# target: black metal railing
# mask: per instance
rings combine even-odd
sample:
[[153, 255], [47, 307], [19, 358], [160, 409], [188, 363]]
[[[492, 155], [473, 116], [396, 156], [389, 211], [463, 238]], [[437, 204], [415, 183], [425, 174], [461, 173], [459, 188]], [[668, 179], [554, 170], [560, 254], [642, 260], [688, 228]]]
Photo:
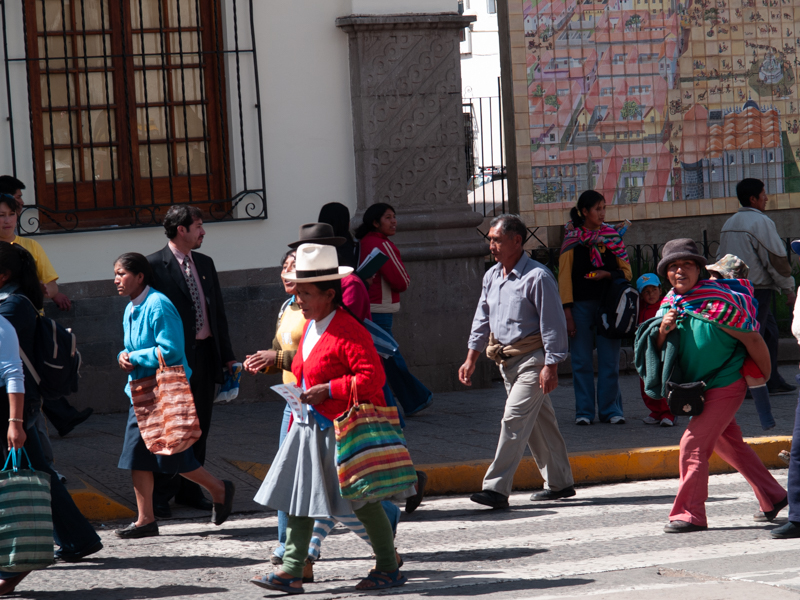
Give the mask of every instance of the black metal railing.
[[[647, 244], [637, 244], [625, 245], [631, 263], [632, 279], [634, 283], [642, 274], [655, 272], [666, 242]], [[528, 228], [528, 236], [524, 245], [537, 244], [527, 252], [535, 260], [542, 263], [558, 277], [559, 267], [560, 247], [548, 247], [537, 235], [539, 228]], [[780, 293], [773, 296], [772, 312], [776, 319], [781, 334], [787, 335], [791, 334], [792, 307], [786, 305], [786, 297]], [[698, 248], [703, 256], [711, 263], [715, 261], [719, 242], [714, 240], [710, 240], [704, 230], [702, 239], [696, 241]], [[800, 268], [795, 261], [790, 258], [795, 255], [791, 249], [791, 241], [796, 238], [787, 237], [783, 239], [787, 254], [794, 265], [793, 276], [796, 282], [800, 284]], [[494, 263], [493, 258], [489, 256], [486, 263], [487, 271]], [[481, 232], [485, 239], [488, 239], [485, 233]]]
[[[262, 117], [252, 0], [180, 0], [142, 4], [143, 0], [57, 0], [22, 0], [22, 23], [7, 21], [7, 0], [0, 0], [0, 24], [2, 28], [11, 167], [16, 178], [19, 170], [33, 175], [36, 204], [24, 207], [18, 223], [21, 235], [157, 226], [171, 204], [197, 205], [211, 221], [267, 219]], [[20, 137], [14, 129], [14, 115], [25, 109], [14, 105], [10, 92], [12, 65], [24, 64], [28, 81], [32, 166], [20, 168]], [[25, 39], [25, 57], [9, 57], [7, 30], [21, 26]]]
[[475, 211], [487, 216], [495, 216], [506, 212], [508, 204], [507, 177], [504, 148], [504, 138], [501, 98], [499, 94], [499, 81], [497, 97], [465, 98], [462, 103], [465, 131], [465, 156], [468, 178], [468, 188], [469, 200]]

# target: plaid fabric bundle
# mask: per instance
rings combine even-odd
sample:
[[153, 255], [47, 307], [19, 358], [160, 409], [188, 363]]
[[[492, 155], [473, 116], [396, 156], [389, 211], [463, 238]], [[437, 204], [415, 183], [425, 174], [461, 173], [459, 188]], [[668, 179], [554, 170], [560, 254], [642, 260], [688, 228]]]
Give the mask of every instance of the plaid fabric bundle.
[[131, 397], [141, 436], [148, 450], [153, 454], [166, 455], [178, 454], [193, 445], [202, 435], [189, 383], [182, 365], [168, 367], [165, 363], [159, 347], [158, 354], [160, 367], [155, 375], [132, 381], [130, 385]]
[[372, 501], [390, 497], [409, 488], [416, 483], [417, 477], [401, 428], [396, 407], [385, 407], [358, 402], [354, 377], [350, 408], [334, 421], [336, 436], [336, 455], [338, 476], [342, 496], [347, 500]]
[[[51, 507], [50, 478], [48, 474], [35, 471], [29, 463], [29, 469], [20, 469], [18, 464], [24, 451], [27, 460], [27, 453], [23, 449], [11, 451], [0, 475], [0, 571], [11, 572], [22, 572], [45, 568], [54, 562], [53, 556], [53, 529]], [[13, 470], [7, 470], [9, 460], [13, 461]]]
[[603, 261], [599, 246], [601, 245], [610, 250], [617, 257], [630, 262], [623, 240], [618, 231], [609, 225], [604, 224], [597, 230], [589, 230], [582, 227], [577, 227], [565, 235], [560, 252], [563, 253], [580, 245], [588, 247], [590, 251], [590, 259], [593, 266], [599, 268], [603, 266]]
[[663, 316], [671, 309], [676, 309], [681, 317], [687, 315], [717, 325], [745, 332], [759, 331], [759, 324], [756, 319], [757, 309], [754, 302], [752, 285], [746, 280], [702, 280], [686, 294], [682, 296], [671, 290], [663, 300], [657, 316]]

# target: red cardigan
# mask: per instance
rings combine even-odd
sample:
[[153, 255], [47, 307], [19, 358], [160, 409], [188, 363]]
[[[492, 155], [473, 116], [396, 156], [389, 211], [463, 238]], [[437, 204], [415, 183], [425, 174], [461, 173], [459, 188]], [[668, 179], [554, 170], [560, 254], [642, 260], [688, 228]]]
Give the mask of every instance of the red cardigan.
[[310, 322], [306, 323], [303, 336], [292, 364], [292, 372], [300, 383], [305, 376], [306, 390], [315, 385], [330, 382], [331, 397], [314, 406], [315, 410], [330, 420], [334, 420], [349, 408], [351, 393], [351, 381], [355, 378], [359, 400], [382, 406], [386, 406], [382, 388], [385, 382], [385, 374], [371, 337], [365, 327], [340, 307], [325, 332], [314, 347], [306, 361], [303, 360], [303, 344]]

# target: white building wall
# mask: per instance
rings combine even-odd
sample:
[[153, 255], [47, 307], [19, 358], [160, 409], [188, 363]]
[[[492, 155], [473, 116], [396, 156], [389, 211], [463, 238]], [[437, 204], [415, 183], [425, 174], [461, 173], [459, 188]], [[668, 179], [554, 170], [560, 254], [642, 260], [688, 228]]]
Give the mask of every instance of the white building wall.
[[[376, 14], [456, 12], [458, 0], [292, 0], [288, 2], [268, 2], [254, 1], [254, 12], [262, 110], [268, 220], [209, 223], [202, 251], [213, 257], [219, 271], [276, 266], [287, 244], [295, 239], [300, 224], [316, 220], [321, 205], [337, 200], [354, 210], [356, 196], [347, 35], [335, 26], [335, 18], [352, 14]], [[124, 252], [152, 253], [166, 243], [162, 228], [43, 235], [36, 238], [44, 247], [64, 283], [112, 278], [112, 259]], [[24, 181], [32, 182], [27, 87], [24, 62], [11, 65], [18, 176]], [[251, 160], [259, 155], [252, 80], [243, 80], [243, 103], [247, 151]], [[24, 57], [20, 2], [7, 3], [9, 57]], [[5, 114], [0, 118], [0, 173], [11, 173], [11, 156], [7, 149], [9, 130]], [[248, 186], [260, 183], [260, 165], [248, 162]], [[234, 193], [244, 184], [234, 157]], [[238, 115], [235, 104], [230, 104], [229, 121], [238, 132]], [[35, 201], [32, 183], [24, 195], [28, 204]], [[249, 31], [240, 40], [241, 47], [249, 47]], [[0, 77], [0, 99], [5, 97], [5, 79]], [[230, 146], [235, 158], [240, 152], [238, 143]], [[230, 27], [230, 12], [227, 6], [226, 25]]]
[[462, 71], [462, 94], [465, 102], [473, 101], [473, 129], [477, 138], [474, 147], [477, 166], [500, 166], [504, 161], [501, 134], [502, 129], [501, 122], [499, 79], [501, 74], [498, 26], [497, 14], [490, 14], [487, 9], [490, 0], [464, 0], [464, 15], [477, 15], [477, 20], [471, 25], [469, 35], [470, 39], [462, 45], [461, 67]]
[[462, 70], [462, 89], [464, 98], [498, 96], [498, 80], [500, 73], [499, 40], [497, 14], [488, 14], [487, 9], [487, 0], [464, 0], [464, 15], [477, 15], [477, 20], [471, 25], [471, 54], [462, 54], [461, 66]]

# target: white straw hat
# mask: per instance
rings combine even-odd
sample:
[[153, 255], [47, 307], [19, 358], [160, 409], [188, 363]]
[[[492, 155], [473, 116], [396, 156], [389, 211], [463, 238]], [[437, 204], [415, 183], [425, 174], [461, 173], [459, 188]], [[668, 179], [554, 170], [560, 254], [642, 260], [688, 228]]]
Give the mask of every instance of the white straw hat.
[[353, 272], [353, 267], [339, 267], [337, 252], [335, 246], [307, 243], [300, 245], [297, 249], [295, 261], [295, 272], [284, 274], [283, 279], [300, 283], [307, 282], [316, 282], [342, 279]]

